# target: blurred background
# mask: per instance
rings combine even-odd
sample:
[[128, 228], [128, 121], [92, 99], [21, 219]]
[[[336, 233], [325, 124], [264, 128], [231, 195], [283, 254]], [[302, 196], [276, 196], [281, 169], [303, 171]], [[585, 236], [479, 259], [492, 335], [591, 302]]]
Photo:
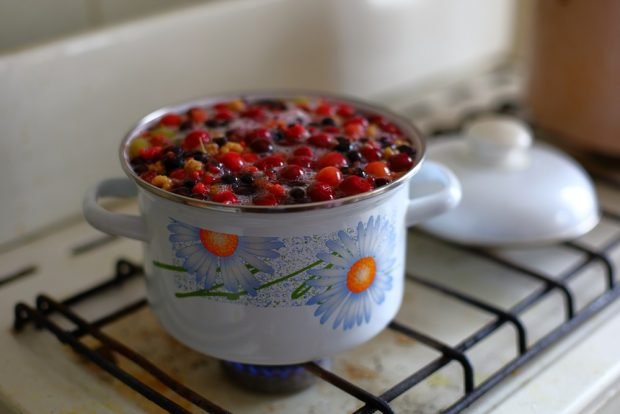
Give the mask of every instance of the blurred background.
[[[587, 72], [590, 78], [602, 79], [599, 90], [609, 92], [608, 83], [620, 73], [618, 49], [591, 46], [606, 44], [593, 36], [618, 38], [612, 16], [619, 16], [619, 2], [601, 0], [593, 8], [584, 0], [556, 0], [538, 3], [531, 0], [307, 0], [136, 0], [129, 2], [117, 0], [0, 0], [0, 123], [2, 130], [0, 145], [0, 197], [1, 201], [0, 246], [19, 240], [59, 222], [79, 216], [81, 197], [87, 187], [104, 177], [122, 174], [117, 158], [117, 147], [125, 132], [145, 114], [161, 106], [220, 91], [280, 88], [305, 88], [350, 94], [395, 106], [439, 85], [449, 85], [483, 72], [507, 68], [525, 78], [535, 67], [537, 101], [553, 109], [546, 117], [551, 128], [558, 130], [558, 119], [576, 118], [569, 108], [552, 108], [563, 102], [587, 101], [601, 96], [584, 96], [583, 89], [565, 87], [588, 68], [608, 68], [606, 78], [595, 71]], [[542, 23], [555, 16], [553, 26], [565, 30], [576, 27], [590, 30], [585, 38], [574, 31], [571, 39], [559, 30], [540, 33], [535, 42], [536, 15]], [[618, 105], [607, 93], [606, 113], [617, 113]], [[583, 123], [571, 127], [578, 135], [591, 124]], [[567, 100], [559, 91], [576, 90]], [[571, 63], [582, 62], [575, 72], [568, 69]], [[549, 59], [543, 59], [550, 49], [557, 52]], [[612, 60], [601, 65], [601, 55]]]

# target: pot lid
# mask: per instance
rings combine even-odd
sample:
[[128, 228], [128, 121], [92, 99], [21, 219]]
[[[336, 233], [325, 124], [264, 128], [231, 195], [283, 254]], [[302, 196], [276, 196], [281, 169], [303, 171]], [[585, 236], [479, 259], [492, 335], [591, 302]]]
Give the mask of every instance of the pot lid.
[[534, 244], [574, 239], [590, 231], [601, 220], [595, 192], [592, 182], [583, 169], [573, 160], [555, 148], [539, 143], [533, 143], [530, 129], [517, 119], [501, 116], [493, 116], [475, 120], [466, 126], [462, 139], [453, 136], [440, 138], [428, 144], [428, 158], [446, 165], [456, 174], [462, 184], [463, 194], [462, 201], [456, 208], [421, 225], [423, 229], [439, 237], [463, 244], [490, 246]]

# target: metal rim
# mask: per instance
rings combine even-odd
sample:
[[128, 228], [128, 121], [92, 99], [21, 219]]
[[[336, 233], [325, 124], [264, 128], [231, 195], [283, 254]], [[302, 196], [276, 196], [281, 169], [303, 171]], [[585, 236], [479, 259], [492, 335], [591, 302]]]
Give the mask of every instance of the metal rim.
[[[170, 201], [194, 207], [220, 211], [239, 212], [272, 213], [295, 212], [331, 208], [354, 203], [373, 198], [386, 193], [400, 186], [404, 183], [418, 171], [423, 161], [426, 150], [424, 137], [418, 129], [407, 119], [383, 107], [346, 96], [314, 91], [292, 90], [260, 91], [217, 94], [173, 105], [163, 107], [151, 112], [145, 116], [129, 131], [121, 142], [119, 150], [119, 156], [122, 167], [127, 176], [133, 179], [137, 185], [151, 193]], [[170, 112], [184, 112], [194, 106], [207, 106], [216, 102], [241, 98], [249, 101], [270, 98], [293, 98], [303, 96], [311, 98], [326, 98], [344, 103], [348, 103], [358, 109], [379, 114], [397, 125], [401, 130], [412, 142], [417, 150], [414, 159], [414, 167], [404, 175], [387, 185], [362, 194], [327, 201], [273, 206], [239, 205], [228, 205], [205, 200], [200, 200], [180, 195], [163, 190], [143, 180], [134, 172], [129, 163], [127, 147], [133, 138], [149, 128], [164, 114]]]

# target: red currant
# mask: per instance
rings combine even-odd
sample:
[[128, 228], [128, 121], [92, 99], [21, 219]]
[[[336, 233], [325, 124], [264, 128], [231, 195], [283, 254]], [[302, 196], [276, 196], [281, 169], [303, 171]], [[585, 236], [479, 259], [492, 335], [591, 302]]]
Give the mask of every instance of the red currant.
[[382, 158], [382, 154], [380, 150], [370, 145], [365, 145], [359, 149], [363, 157], [369, 162], [377, 161], [381, 159]]
[[263, 193], [253, 197], [252, 201], [254, 205], [270, 206], [274, 206], [279, 204], [278, 200], [274, 194], [270, 193]]
[[306, 146], [300, 146], [294, 150], [293, 155], [298, 156], [312, 157], [313, 153], [312, 149], [310, 147]]
[[207, 193], [208, 189], [206, 185], [200, 181], [193, 186], [191, 191], [192, 191], [193, 194], [199, 194], [203, 195]]
[[199, 124], [200, 124], [206, 121], [206, 113], [204, 109], [200, 108], [192, 108], [188, 111], [188, 115], [192, 122]]
[[284, 162], [283, 158], [277, 155], [271, 155], [259, 160], [254, 165], [261, 170], [265, 171], [265, 170], [269, 169], [283, 166]]
[[329, 135], [324, 133], [320, 133], [312, 136], [307, 140], [307, 144], [308, 143], [319, 148], [328, 148], [332, 146], [331, 140]]
[[399, 153], [392, 156], [388, 159], [388, 165], [391, 170], [397, 172], [401, 172], [409, 170], [413, 165], [413, 160], [408, 154], [404, 153]]
[[368, 181], [361, 177], [353, 175], [348, 177], [343, 180], [339, 187], [340, 190], [347, 196], [354, 195], [370, 191], [372, 189], [372, 185]]
[[346, 104], [342, 104], [338, 106], [337, 113], [340, 116], [345, 117], [349, 117], [353, 115], [354, 115], [355, 111], [353, 107], [349, 105]]
[[385, 162], [381, 161], [374, 161], [367, 164], [364, 170], [365, 172], [374, 177], [381, 178], [385, 178], [390, 176], [390, 171]]
[[305, 136], [307, 132], [305, 128], [302, 124], [295, 124], [286, 128], [285, 133], [286, 136], [290, 143], [291, 142], [298, 142]]
[[236, 172], [240, 171], [245, 164], [245, 162], [240, 154], [235, 152], [229, 152], [222, 155], [219, 160], [227, 168], [232, 172]]
[[308, 187], [307, 192], [308, 195], [312, 201], [326, 201], [334, 199], [334, 192], [332, 187], [328, 184], [319, 182], [315, 182]]
[[347, 159], [342, 154], [338, 152], [333, 151], [327, 153], [320, 158], [319, 159], [316, 164], [317, 168], [320, 169], [330, 166], [339, 167], [347, 167], [348, 163]]
[[288, 165], [280, 170], [280, 177], [287, 180], [301, 180], [304, 175], [304, 171], [302, 167], [298, 165]]
[[327, 184], [333, 187], [337, 187], [342, 180], [342, 175], [341, 171], [337, 168], [332, 166], [328, 166], [320, 170], [315, 177], [316, 180]]
[[202, 130], [196, 130], [191, 132], [187, 135], [183, 141], [182, 146], [186, 151], [190, 151], [199, 148], [210, 140], [209, 132]]
[[183, 122], [183, 118], [179, 115], [174, 113], [170, 113], [166, 114], [161, 118], [160, 123], [165, 126], [170, 126], [174, 127], [178, 126]]
[[233, 192], [228, 190], [224, 190], [226, 191], [219, 192], [212, 196], [212, 201], [224, 204], [235, 204], [239, 203], [237, 198]]
[[287, 162], [288, 162], [289, 165], [295, 165], [303, 167], [310, 168], [312, 164], [312, 160], [310, 157], [304, 156], [294, 156], [289, 158]]

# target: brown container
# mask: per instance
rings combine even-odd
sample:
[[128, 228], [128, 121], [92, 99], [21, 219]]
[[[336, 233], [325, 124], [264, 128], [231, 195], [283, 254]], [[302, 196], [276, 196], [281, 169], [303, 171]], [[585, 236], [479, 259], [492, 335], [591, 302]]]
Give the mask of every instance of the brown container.
[[561, 138], [563, 143], [581, 150], [620, 158], [620, 0], [538, 0], [535, 6], [529, 79], [526, 88], [526, 99], [532, 118], [537, 125]]

